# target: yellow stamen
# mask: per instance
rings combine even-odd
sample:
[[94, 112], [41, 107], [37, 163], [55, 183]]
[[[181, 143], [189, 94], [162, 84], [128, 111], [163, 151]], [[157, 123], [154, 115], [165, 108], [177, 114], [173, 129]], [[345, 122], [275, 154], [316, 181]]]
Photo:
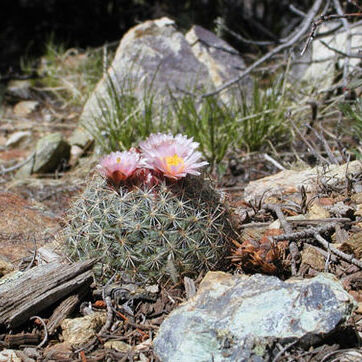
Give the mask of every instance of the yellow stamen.
[[117, 163], [120, 163], [121, 162], [121, 158], [119, 157], [117, 157], [116, 160]]
[[164, 157], [165, 162], [166, 160], [167, 167], [167, 171], [171, 172], [172, 174], [172, 167], [177, 167], [178, 165], [178, 170], [176, 171], [182, 171], [184, 168], [184, 160], [176, 154], [172, 155], [174, 156], [170, 156]]

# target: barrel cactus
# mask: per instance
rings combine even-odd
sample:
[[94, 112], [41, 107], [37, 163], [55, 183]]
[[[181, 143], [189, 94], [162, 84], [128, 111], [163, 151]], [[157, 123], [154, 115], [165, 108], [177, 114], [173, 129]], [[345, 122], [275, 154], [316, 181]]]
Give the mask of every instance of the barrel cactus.
[[95, 176], [83, 193], [74, 203], [69, 212], [69, 222], [65, 231], [67, 253], [74, 261], [93, 257], [100, 258], [95, 270], [98, 280], [103, 282], [116, 273], [125, 273], [135, 281], [144, 282], [154, 282], [170, 279], [174, 281], [183, 276], [197, 276], [200, 271], [220, 268], [224, 266], [232, 229], [229, 225], [227, 211], [220, 194], [213, 188], [210, 182], [201, 177], [198, 169], [207, 163], [199, 161], [201, 155], [196, 149], [199, 144], [183, 136], [157, 134], [151, 136], [136, 149], [125, 152], [115, 152], [101, 160], [97, 167], [100, 174]]

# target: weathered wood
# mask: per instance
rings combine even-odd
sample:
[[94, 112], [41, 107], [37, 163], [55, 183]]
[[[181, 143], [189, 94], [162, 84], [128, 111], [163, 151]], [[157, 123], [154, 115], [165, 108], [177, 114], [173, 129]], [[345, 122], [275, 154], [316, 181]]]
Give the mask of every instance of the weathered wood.
[[23, 273], [17, 278], [6, 283], [0, 286], [0, 326], [4, 325], [10, 328], [16, 327], [28, 321], [29, 318], [47, 308], [53, 304], [83, 287], [88, 286], [93, 282], [93, 275], [91, 269], [96, 260], [89, 260], [72, 264], [66, 264], [54, 263], [38, 266]]
[[8, 348], [12, 348], [17, 347], [21, 345], [30, 344], [35, 345], [39, 343], [42, 337], [38, 334], [32, 333], [19, 333], [21, 334], [7, 335], [5, 338], [5, 342], [8, 347]]
[[53, 312], [47, 323], [47, 327], [49, 335], [54, 334], [56, 330], [63, 320], [67, 318], [73, 311], [75, 307], [79, 304], [87, 292], [87, 288], [81, 288], [77, 294], [71, 295], [61, 302], [57, 308]]

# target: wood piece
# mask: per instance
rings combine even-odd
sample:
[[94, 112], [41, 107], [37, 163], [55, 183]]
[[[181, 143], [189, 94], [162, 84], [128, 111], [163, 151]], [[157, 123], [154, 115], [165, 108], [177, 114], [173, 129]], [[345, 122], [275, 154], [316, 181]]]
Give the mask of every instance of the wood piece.
[[30, 333], [20, 333], [18, 334], [8, 335], [5, 337], [5, 341], [6, 345], [10, 348], [18, 347], [18, 346], [27, 344], [36, 345], [40, 342], [41, 338], [42, 337], [38, 334]]
[[47, 326], [48, 331], [49, 335], [53, 335], [64, 319], [66, 319], [74, 310], [76, 306], [80, 303], [87, 292], [87, 288], [81, 288], [79, 292], [68, 297], [60, 303], [58, 307], [56, 307], [48, 321]]
[[27, 271], [21, 274], [18, 278], [0, 286], [0, 326], [4, 325], [10, 328], [16, 327], [28, 321], [31, 316], [38, 313], [72, 293], [79, 289], [90, 285], [93, 281], [93, 275], [91, 269], [96, 261], [94, 259], [71, 264], [64, 264], [54, 263], [38, 266]]

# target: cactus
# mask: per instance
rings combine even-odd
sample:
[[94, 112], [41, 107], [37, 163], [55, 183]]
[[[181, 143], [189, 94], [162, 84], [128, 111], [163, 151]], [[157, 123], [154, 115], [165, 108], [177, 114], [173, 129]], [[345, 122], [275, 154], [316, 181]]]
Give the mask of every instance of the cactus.
[[156, 282], [171, 279], [175, 282], [182, 276], [196, 277], [201, 271], [222, 268], [225, 264], [225, 257], [228, 252], [228, 238], [232, 232], [228, 219], [227, 210], [219, 193], [211, 187], [211, 183], [199, 175], [197, 168], [204, 166], [207, 162], [198, 162], [201, 154], [195, 151], [198, 144], [180, 135], [175, 136], [158, 134], [150, 136], [150, 139], [140, 144], [141, 151], [132, 149], [127, 152], [115, 152], [104, 158], [97, 167], [102, 177], [96, 176], [89, 184], [82, 195], [73, 205], [69, 212], [69, 223], [65, 230], [67, 254], [74, 260], [81, 260], [94, 257], [99, 258], [95, 273], [99, 281], [104, 282], [116, 273], [125, 273], [133, 280], [141, 282]]

